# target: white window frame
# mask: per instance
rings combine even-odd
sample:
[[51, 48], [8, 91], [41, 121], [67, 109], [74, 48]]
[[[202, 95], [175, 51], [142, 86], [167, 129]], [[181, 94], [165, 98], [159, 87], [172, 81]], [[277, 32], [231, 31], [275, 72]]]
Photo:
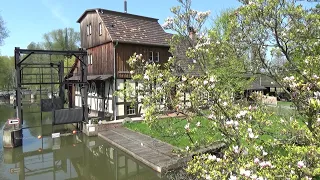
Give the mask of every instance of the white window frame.
[[87, 36], [89, 36], [89, 25], [87, 25]]
[[92, 26], [90, 22], [89, 27], [89, 35], [93, 34], [92, 33]]
[[[160, 60], [160, 53], [158, 52], [154, 53], [158, 56], [153, 56], [154, 62], [159, 62]], [[157, 57], [157, 59], [154, 58]], [[153, 55], [154, 55], [154, 54], [153, 53]]]
[[93, 61], [92, 60], [92, 54], [88, 54], [87, 56], [88, 60], [88, 65], [92, 65]]
[[[153, 52], [154, 51], [149, 51], [149, 61], [152, 62], [153, 62], [153, 56], [154, 58], [153, 54], [154, 55]], [[150, 55], [151, 52], [151, 57]]]
[[102, 34], [102, 23], [100, 21], [99, 26], [99, 36], [103, 35]]
[[131, 107], [131, 105], [127, 105], [126, 109], [127, 113], [126, 111], [127, 115], [135, 115], [136, 114], [135, 110], [135, 106]]

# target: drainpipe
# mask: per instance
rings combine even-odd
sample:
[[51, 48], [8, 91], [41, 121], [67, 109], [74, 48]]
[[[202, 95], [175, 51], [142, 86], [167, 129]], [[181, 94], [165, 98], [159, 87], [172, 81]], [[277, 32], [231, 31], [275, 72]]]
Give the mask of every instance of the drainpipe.
[[[118, 41], [116, 41], [114, 45], [114, 60], [113, 64], [114, 62], [114, 66], [113, 79], [114, 77], [113, 86], [113, 93], [115, 93], [117, 89], [117, 78], [116, 63], [116, 46], [118, 45]], [[117, 97], [115, 96], [113, 96], [113, 110], [114, 120], [117, 120]]]

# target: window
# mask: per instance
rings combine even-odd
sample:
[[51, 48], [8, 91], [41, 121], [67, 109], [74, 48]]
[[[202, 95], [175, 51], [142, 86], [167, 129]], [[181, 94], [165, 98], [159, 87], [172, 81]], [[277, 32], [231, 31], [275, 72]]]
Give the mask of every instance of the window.
[[88, 57], [88, 65], [92, 65], [93, 61], [92, 60], [92, 54], [88, 54], [87, 59]]
[[87, 36], [89, 36], [89, 25], [87, 25]]
[[99, 26], [99, 34], [101, 37], [102, 33], [102, 23], [100, 21]]
[[156, 52], [154, 55], [154, 62], [159, 62], [159, 52]]
[[149, 51], [149, 61], [158, 62], [159, 62], [160, 57], [158, 56], [160, 56], [159, 53], [160, 52], [157, 52]]
[[153, 61], [153, 51], [150, 51], [149, 54], [149, 61]]
[[93, 34], [92, 33], [92, 27], [90, 22], [89, 27], [89, 35]]
[[126, 109], [127, 113], [127, 115], [135, 115], [135, 107], [134, 106], [132, 107], [131, 105], [127, 105]]

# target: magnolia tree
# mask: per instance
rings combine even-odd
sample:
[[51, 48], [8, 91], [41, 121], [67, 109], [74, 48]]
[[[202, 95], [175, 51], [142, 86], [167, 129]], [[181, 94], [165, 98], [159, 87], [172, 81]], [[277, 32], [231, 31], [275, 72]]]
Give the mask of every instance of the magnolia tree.
[[[195, 76], [177, 71], [179, 64], [176, 57], [171, 57], [166, 64], [157, 64], [146, 61], [142, 55], [136, 54], [128, 60], [131, 69], [132, 79], [139, 83], [139, 88], [135, 89], [127, 83], [126, 88], [116, 93], [135, 103], [137, 93], [142, 96], [145, 120], [152, 126], [156, 126], [159, 118], [165, 111], [174, 109], [185, 116], [187, 120], [183, 130], [171, 129], [171, 126], [164, 130], [169, 132], [174, 137], [183, 134], [189, 137], [191, 144], [185, 148], [188, 153], [200, 147], [213, 143], [214, 139], [198, 142], [193, 140], [192, 135], [198, 133], [203, 125], [199, 122], [193, 122], [195, 116], [203, 116], [207, 118], [206, 129], [213, 136], [219, 133], [220, 140], [224, 142], [226, 146], [219, 154], [198, 154], [192, 159], [185, 170], [198, 178], [211, 179], [310, 179], [320, 176], [319, 119], [320, 99], [319, 92], [319, 20], [318, 9], [305, 9], [291, 1], [273, 0], [268, 1], [260, 0], [244, 2], [240, 8], [222, 15], [218, 23], [210, 30], [204, 30], [203, 25], [209, 16], [209, 12], [199, 12], [191, 9], [191, 0], [178, 0], [183, 5], [171, 9], [174, 16], [166, 20], [163, 28], [173, 30], [178, 33], [171, 39], [172, 54], [178, 51], [179, 44], [188, 41], [189, 47], [185, 53], [188, 59], [194, 59], [194, 65], [190, 65], [190, 70], [198, 66], [202, 71], [200, 75]], [[261, 103], [261, 94], [255, 92], [251, 97], [254, 101], [250, 103], [236, 96], [246, 88], [247, 81], [242, 78], [241, 74], [249, 70], [245, 67], [248, 57], [248, 52], [254, 47], [255, 56], [260, 62], [268, 75], [274, 78], [290, 96], [299, 114], [288, 117], [276, 116], [271, 109]], [[286, 61], [280, 68], [268, 60], [268, 52], [278, 51]], [[189, 30], [195, 30], [196, 38], [189, 37]], [[182, 101], [187, 96], [188, 102]]]

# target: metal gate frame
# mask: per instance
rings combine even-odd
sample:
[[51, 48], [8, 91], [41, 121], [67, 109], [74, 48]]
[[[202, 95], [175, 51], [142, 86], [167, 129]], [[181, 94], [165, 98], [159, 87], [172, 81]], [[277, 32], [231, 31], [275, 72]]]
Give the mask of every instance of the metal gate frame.
[[[79, 51], [66, 51], [44, 50], [38, 50], [20, 49], [19, 47], [15, 47], [15, 66], [16, 74], [15, 72], [16, 78], [16, 112], [17, 118], [21, 119], [21, 124], [23, 124], [22, 96], [21, 94], [22, 86], [25, 85], [40, 85], [48, 84], [52, 86], [59, 83], [59, 88], [60, 92], [59, 96], [64, 96], [64, 90], [66, 85], [82, 84], [82, 91], [81, 96], [83, 100], [82, 110], [83, 114], [83, 118], [82, 121], [88, 122], [88, 106], [87, 101], [88, 93], [88, 85], [87, 76], [88, 72], [87, 65], [87, 51], [84, 49], [79, 49]], [[25, 63], [25, 61], [33, 54], [56, 55], [61, 55], [69, 57], [74, 56], [80, 63], [80, 68], [81, 74], [80, 81], [76, 82], [71, 82], [65, 80], [68, 75], [64, 78], [64, 69], [63, 62], [57, 63]], [[23, 68], [29, 68], [36, 67], [40, 66], [39, 68], [51, 68], [51, 81], [43, 83], [44, 82], [36, 83], [22, 83], [22, 72]], [[53, 82], [52, 77], [52, 68], [58, 68], [59, 76], [59, 82]], [[21, 57], [22, 54], [27, 54], [22, 60]], [[52, 112], [54, 113], [55, 109], [53, 107]], [[50, 89], [53, 91], [53, 88]]]

